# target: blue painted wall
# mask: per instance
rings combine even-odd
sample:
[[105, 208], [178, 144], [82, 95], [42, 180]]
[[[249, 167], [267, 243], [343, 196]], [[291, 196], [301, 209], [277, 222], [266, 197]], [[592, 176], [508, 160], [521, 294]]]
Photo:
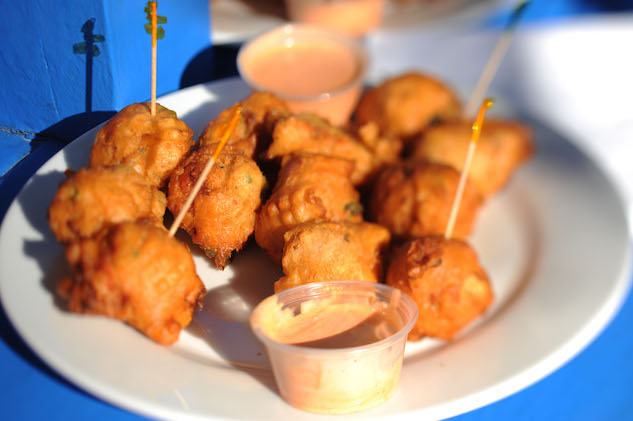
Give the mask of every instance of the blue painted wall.
[[[151, 38], [144, 30], [144, 0], [28, 0], [22, 1], [0, 0], [0, 135], [0, 176], [37, 145], [31, 139], [44, 140], [54, 138], [69, 141], [130, 103], [147, 100], [150, 95], [150, 78]], [[210, 47], [210, 20], [208, 0], [159, 0], [158, 13], [168, 18], [165, 38], [158, 41], [158, 77], [157, 90], [159, 95], [179, 89], [180, 80], [189, 63], [201, 52]], [[80, 50], [92, 47], [93, 55]]]

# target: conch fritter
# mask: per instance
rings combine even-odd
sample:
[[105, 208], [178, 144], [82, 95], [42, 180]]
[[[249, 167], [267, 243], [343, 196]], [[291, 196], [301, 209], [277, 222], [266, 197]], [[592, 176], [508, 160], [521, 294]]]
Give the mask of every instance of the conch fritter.
[[150, 185], [141, 175], [126, 167], [118, 167], [82, 169], [72, 175], [61, 184], [51, 203], [48, 214], [49, 225], [58, 242], [65, 243], [92, 236], [103, 229], [122, 222], [146, 219], [156, 225], [162, 226], [167, 201], [165, 195], [155, 187]]
[[[221, 270], [227, 265], [233, 251], [239, 251], [252, 233], [254, 229], [256, 212], [261, 203], [260, 195], [265, 179], [255, 161], [239, 152], [225, 147], [186, 214], [181, 225], [191, 236], [194, 243], [198, 244]], [[168, 207], [174, 215], [178, 214], [202, 172], [208, 160], [215, 152], [218, 144], [211, 144], [200, 148], [189, 156], [174, 172], [168, 186]]]
[[145, 177], [151, 185], [161, 187], [166, 183], [173, 171], [195, 143], [192, 139], [193, 131], [182, 121], [178, 119], [176, 113], [158, 104], [156, 106], [156, 116], [151, 116], [149, 103], [135, 103], [124, 108], [107, 122], [97, 134], [90, 156], [90, 167], [102, 167], [122, 164], [129, 167]]
[[341, 222], [311, 222], [300, 225], [285, 233], [284, 238], [285, 242], [282, 262], [283, 270], [286, 275], [275, 283], [275, 292], [306, 283], [333, 280], [358, 280], [372, 282], [380, 282], [383, 274], [382, 253], [389, 243], [390, 237], [389, 231], [380, 225], [363, 222], [359, 223]]
[[493, 300], [493, 295], [486, 272], [480, 266], [475, 252], [466, 242], [456, 239], [446, 239], [441, 236], [428, 236], [410, 241], [395, 250], [386, 275], [386, 283], [407, 293], [417, 304], [419, 315], [417, 322], [409, 336], [409, 340], [417, 340], [426, 336], [446, 339], [450, 339], [461, 329], [485, 311]]
[[61, 297], [67, 299], [70, 312], [101, 315], [118, 319], [132, 326], [160, 344], [169, 345], [178, 339], [180, 331], [190, 323], [194, 309], [198, 306], [205, 293], [204, 285], [196, 273], [193, 259], [187, 246], [169, 236], [166, 230], [144, 222], [131, 222], [113, 226], [91, 238], [72, 243], [66, 248], [66, 256], [72, 268], [72, 278], [62, 280], [58, 285], [58, 291]]
[[[410, 161], [386, 167], [377, 177], [370, 200], [370, 213], [374, 221], [388, 228], [393, 235], [399, 238], [411, 238], [434, 234], [443, 234], [446, 228], [460, 176], [457, 170], [447, 165], [422, 161]], [[483, 202], [483, 197], [471, 182], [467, 181], [452, 236], [463, 239], [469, 235], [479, 209]]]
[[[471, 181], [477, 186], [481, 193], [487, 196], [497, 191], [506, 184], [516, 167], [528, 158], [532, 154], [531, 132], [526, 126], [515, 122], [496, 120], [487, 120], [483, 126], [468, 174]], [[450, 165], [461, 171], [463, 167], [472, 132], [472, 122], [464, 121], [450, 121], [428, 129], [414, 145], [413, 157]]]
[[233, 145], [233, 149], [240, 149], [246, 156], [254, 157], [257, 150], [265, 148], [270, 142], [273, 126], [278, 119], [288, 114], [289, 111], [284, 101], [270, 93], [262, 92], [256, 92], [223, 111], [207, 125], [199, 139], [199, 145], [203, 146], [219, 142], [235, 112], [236, 107], [242, 108], [237, 125], [227, 141], [227, 145]]
[[277, 182], [270, 198], [262, 207], [257, 217], [255, 232], [256, 241], [269, 255], [273, 261], [280, 263], [282, 256], [285, 232], [305, 222], [320, 220], [360, 222], [362, 218], [362, 208], [359, 201], [359, 194], [354, 188], [349, 178], [353, 169], [353, 162], [324, 155], [303, 153], [287, 156], [282, 165]]
[[364, 146], [370, 150], [375, 160], [379, 162], [381, 166], [385, 164], [393, 163], [398, 161], [403, 148], [403, 143], [398, 137], [380, 132], [380, 129], [377, 123], [372, 121], [356, 128], [357, 137]]
[[[383, 162], [395, 162], [398, 158], [401, 147], [400, 142], [394, 142], [389, 150], [382, 145], [376, 154], [364, 144], [351, 134], [338, 127], [334, 126], [324, 119], [313, 114], [301, 113], [280, 119], [275, 126], [273, 133], [273, 142], [267, 152], [266, 158], [271, 159], [287, 155], [296, 152], [305, 152], [322, 154], [352, 160], [355, 164], [351, 177], [352, 183], [356, 185], [362, 184]], [[366, 135], [368, 142], [373, 142], [377, 140], [368, 133]], [[373, 144], [378, 148], [377, 142]]]
[[372, 121], [376, 122], [383, 133], [391, 134], [406, 140], [421, 133], [428, 125], [436, 119], [444, 119], [460, 115], [461, 104], [451, 89], [441, 82], [427, 75], [411, 72], [390, 79], [367, 91], [361, 99], [356, 112], [356, 124], [360, 126]]

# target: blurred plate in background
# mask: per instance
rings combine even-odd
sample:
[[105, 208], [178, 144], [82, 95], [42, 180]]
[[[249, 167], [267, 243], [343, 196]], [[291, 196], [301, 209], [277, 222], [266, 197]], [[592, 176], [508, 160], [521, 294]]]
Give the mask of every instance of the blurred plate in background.
[[[283, 0], [260, 1], [254, 0], [210, 0], [211, 22], [211, 37], [213, 44], [239, 43], [257, 34], [287, 22], [284, 4]], [[387, 30], [411, 27], [418, 25], [455, 25], [460, 22], [480, 16], [494, 7], [500, 5], [504, 0], [387, 0], [382, 28]]]

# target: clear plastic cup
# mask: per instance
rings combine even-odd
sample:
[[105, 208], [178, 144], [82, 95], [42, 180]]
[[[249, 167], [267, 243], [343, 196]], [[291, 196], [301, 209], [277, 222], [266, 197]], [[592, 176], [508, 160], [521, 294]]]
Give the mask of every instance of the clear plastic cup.
[[246, 43], [240, 48], [237, 59], [238, 73], [254, 91], [264, 91], [273, 93], [285, 101], [292, 112], [311, 112], [327, 119], [334, 125], [343, 125], [348, 121], [361, 93], [368, 65], [368, 56], [360, 42], [348, 35], [321, 27], [301, 24], [287, 24], [267, 32]]
[[329, 281], [300, 285], [264, 299], [254, 310], [249, 321], [254, 332], [266, 347], [280, 393], [287, 402], [300, 409], [320, 413], [347, 413], [366, 409], [386, 401], [396, 389], [400, 375], [407, 336], [417, 320], [418, 310], [413, 300], [401, 291], [382, 284], [359, 281]]

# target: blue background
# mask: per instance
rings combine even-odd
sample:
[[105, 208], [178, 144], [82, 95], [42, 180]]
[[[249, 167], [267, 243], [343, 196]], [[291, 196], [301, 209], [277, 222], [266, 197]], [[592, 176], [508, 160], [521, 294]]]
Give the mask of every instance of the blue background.
[[[106, 0], [102, 1], [34, 0], [19, 2], [0, 0], [0, 93], [0, 218], [20, 188], [41, 165], [68, 142], [130, 103], [149, 99], [149, 37], [142, 32], [144, 1]], [[633, 419], [633, 298], [629, 296], [618, 315], [600, 336], [579, 355], [551, 375], [522, 391], [496, 403], [454, 418], [461, 421], [510, 419], [515, 420], [550, 419], [574, 420]], [[143, 418], [108, 404], [80, 390], [47, 367], [22, 341], [0, 308], [0, 418], [9, 420], [40, 419], [71, 420], [138, 420]], [[170, 66], [159, 67], [158, 94], [173, 91], [186, 86], [235, 74], [236, 46], [210, 46], [208, 2], [204, 0], [171, 1], [161, 0], [158, 13], [168, 16], [165, 39], [159, 42], [159, 60], [169, 61]], [[537, 1], [532, 2], [524, 17], [528, 21], [565, 19], [572, 16], [633, 10], [632, 1]], [[90, 18], [94, 18], [93, 34], [105, 35], [105, 42], [96, 43], [101, 53], [93, 58], [91, 101], [87, 100], [87, 55], [73, 53], [73, 45], [85, 41], [81, 28]], [[506, 14], [491, 13], [479, 23], [484, 26], [501, 26], [506, 21]]]

